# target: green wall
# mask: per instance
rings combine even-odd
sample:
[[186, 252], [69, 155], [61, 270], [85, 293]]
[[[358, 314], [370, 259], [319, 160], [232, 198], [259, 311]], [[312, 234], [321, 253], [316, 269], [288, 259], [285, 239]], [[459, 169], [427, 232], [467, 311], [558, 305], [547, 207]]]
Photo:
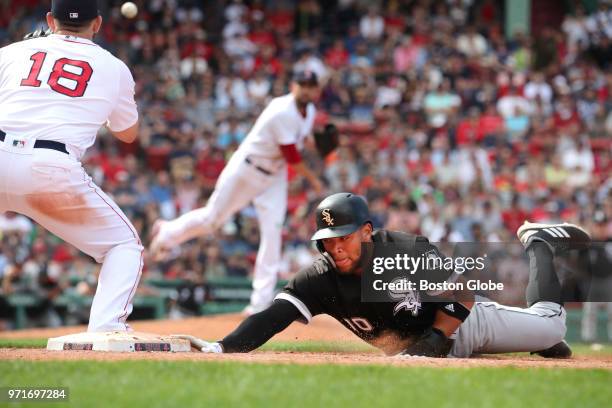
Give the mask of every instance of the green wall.
[[512, 38], [516, 32], [520, 31], [526, 34], [530, 34], [531, 4], [531, 0], [505, 0], [505, 34], [506, 38]]

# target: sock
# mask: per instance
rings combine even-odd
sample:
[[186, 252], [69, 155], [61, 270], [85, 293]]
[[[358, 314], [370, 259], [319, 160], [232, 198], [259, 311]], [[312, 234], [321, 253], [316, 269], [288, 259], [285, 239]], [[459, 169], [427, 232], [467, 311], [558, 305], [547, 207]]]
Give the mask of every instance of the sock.
[[550, 248], [544, 242], [533, 242], [526, 251], [529, 257], [529, 281], [526, 291], [526, 298], [528, 306], [532, 306], [535, 302], [546, 301], [562, 304], [561, 287], [555, 268], [553, 261], [553, 254]]

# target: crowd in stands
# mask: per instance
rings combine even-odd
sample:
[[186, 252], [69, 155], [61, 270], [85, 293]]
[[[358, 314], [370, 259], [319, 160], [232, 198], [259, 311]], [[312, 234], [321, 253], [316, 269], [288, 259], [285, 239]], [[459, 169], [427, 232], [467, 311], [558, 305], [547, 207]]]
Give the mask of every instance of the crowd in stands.
[[[324, 82], [318, 106], [317, 127], [332, 121], [342, 129], [342, 147], [323, 161], [309, 145], [304, 157], [326, 182], [327, 192], [352, 191], [368, 197], [376, 226], [426, 235], [432, 241], [514, 241], [515, 230], [526, 219], [537, 222], [607, 223], [608, 238], [612, 236], [612, 10], [604, 0], [592, 10], [574, 1], [560, 27], [533, 27], [530, 34], [518, 32], [505, 36], [501, 2], [490, 0], [335, 0], [260, 0], [242, 1], [166, 0], [136, 1], [140, 14], [130, 21], [119, 14], [120, 1], [102, 1], [103, 28], [96, 41], [128, 64], [137, 82], [136, 96], [142, 123], [138, 142], [131, 145], [119, 144], [102, 127], [97, 143], [86, 155], [83, 162], [97, 184], [114, 198], [134, 224], [146, 245], [154, 219], [172, 218], [204, 204], [226, 162], [270, 99], [286, 93], [293, 70], [313, 69]], [[90, 295], [95, 289], [97, 264], [18, 214], [0, 214], [0, 278], [4, 295], [20, 290], [42, 290], [50, 299], [70, 285], [70, 278], [83, 278], [77, 290]], [[214, 236], [203, 237], [179, 248], [170, 261], [159, 264], [147, 259], [143, 278], [185, 279], [200, 283], [213, 278], [250, 275], [259, 241], [254, 209], [248, 207]], [[305, 181], [290, 172], [289, 203], [284, 235], [284, 277], [288, 277], [311, 259], [312, 209], [320, 198], [313, 195]], [[40, 27], [51, 1], [0, 1], [0, 47], [18, 40], [26, 33]]]

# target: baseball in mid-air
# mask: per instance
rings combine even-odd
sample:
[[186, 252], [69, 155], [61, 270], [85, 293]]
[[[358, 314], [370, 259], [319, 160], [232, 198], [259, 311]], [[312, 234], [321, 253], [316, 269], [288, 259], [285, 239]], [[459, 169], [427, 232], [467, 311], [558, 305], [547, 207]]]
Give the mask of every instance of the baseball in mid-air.
[[125, 17], [129, 19], [130, 19], [134, 18], [137, 14], [138, 13], [138, 9], [136, 5], [132, 2], [125, 2], [121, 7], [121, 14]]

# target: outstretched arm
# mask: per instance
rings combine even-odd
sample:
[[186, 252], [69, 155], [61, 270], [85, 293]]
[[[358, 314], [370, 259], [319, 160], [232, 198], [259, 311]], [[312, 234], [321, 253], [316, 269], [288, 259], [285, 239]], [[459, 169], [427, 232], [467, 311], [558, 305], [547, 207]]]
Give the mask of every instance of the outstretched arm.
[[204, 352], [221, 353], [244, 353], [249, 352], [261, 346], [276, 334], [288, 327], [294, 320], [301, 319], [309, 322], [313, 316], [324, 312], [318, 300], [320, 296], [320, 289], [327, 279], [327, 275], [322, 273], [332, 266], [322, 258], [318, 258], [308, 267], [301, 270], [287, 285], [268, 308], [245, 319], [234, 331], [218, 342], [211, 343], [188, 336], [181, 336], [190, 341], [192, 346]]
[[235, 330], [219, 342], [211, 343], [190, 335], [176, 335], [176, 337], [189, 340], [192, 346], [203, 352], [212, 353], [236, 353], [240, 352], [244, 353], [249, 352], [261, 346], [277, 333], [283, 330], [302, 315], [294, 305], [288, 301], [280, 299], [274, 301], [270, 307], [245, 319]]
[[270, 307], [245, 319], [235, 330], [219, 342], [225, 353], [249, 352], [261, 346], [276, 334], [282, 331], [302, 315], [294, 305], [285, 300], [276, 299]]

